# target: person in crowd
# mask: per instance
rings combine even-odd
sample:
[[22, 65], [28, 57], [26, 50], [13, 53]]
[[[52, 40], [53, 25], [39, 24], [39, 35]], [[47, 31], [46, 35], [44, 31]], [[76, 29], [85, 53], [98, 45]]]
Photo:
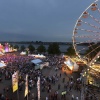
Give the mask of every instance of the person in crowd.
[[[16, 55], [10, 54], [8, 55], [4, 55], [0, 60], [2, 60], [7, 63], [7, 67], [4, 69], [0, 69], [0, 77], [2, 80], [3, 81], [11, 81], [11, 78], [15, 71], [19, 71], [18, 77], [19, 91], [20, 94], [24, 92], [25, 77], [27, 73], [28, 75], [28, 84], [29, 92], [28, 97], [32, 99], [28, 99], [30, 100], [36, 100], [38, 99], [37, 94], [36, 92], [33, 93], [34, 90], [35, 92], [37, 88], [37, 81], [39, 76], [40, 78], [40, 90], [41, 94], [47, 94], [43, 97], [41, 97], [41, 100], [60, 100], [61, 97], [61, 100], [67, 99], [65, 98], [68, 96], [70, 96], [72, 100], [77, 99], [75, 100], [79, 100], [79, 97], [76, 97], [75, 99], [74, 95], [68, 95], [73, 93], [72, 92], [73, 90], [79, 93], [81, 89], [81, 83], [73, 80], [75, 80], [72, 75], [70, 78], [67, 74], [67, 76], [64, 75], [59, 67], [60, 66], [64, 63], [64, 60], [58, 56], [53, 56], [47, 55], [46, 59], [43, 59], [44, 62], [49, 62], [50, 64], [50, 70], [57, 68], [57, 71], [55, 73], [51, 74], [50, 75], [48, 70], [47, 75], [44, 75], [43, 70], [35, 70], [32, 64], [30, 64], [30, 61], [34, 59], [34, 57], [26, 56]], [[9, 86], [4, 87], [2, 91], [3, 91], [0, 95], [0, 100], [8, 100], [12, 98], [13, 99], [12, 97], [9, 97], [9, 93], [10, 94], [12, 90], [12, 86], [11, 85]], [[7, 98], [6, 95], [6, 94], [8, 94]]]

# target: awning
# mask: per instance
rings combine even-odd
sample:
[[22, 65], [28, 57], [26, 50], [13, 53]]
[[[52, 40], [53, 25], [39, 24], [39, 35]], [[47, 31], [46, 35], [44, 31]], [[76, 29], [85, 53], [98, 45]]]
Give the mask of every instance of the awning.
[[64, 62], [68, 67], [69, 69], [74, 71], [78, 71], [79, 66], [75, 63], [77, 62], [71, 62], [73, 61], [69, 58], [68, 60]]
[[43, 61], [39, 59], [33, 59], [35, 60], [31, 60], [32, 63], [37, 64], [41, 63]]

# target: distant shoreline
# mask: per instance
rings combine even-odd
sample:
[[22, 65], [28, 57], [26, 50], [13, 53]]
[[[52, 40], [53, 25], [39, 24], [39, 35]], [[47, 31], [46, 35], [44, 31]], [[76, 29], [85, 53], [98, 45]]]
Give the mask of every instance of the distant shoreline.
[[19, 42], [15, 41], [17, 42], [10, 41], [12, 42], [5, 41], [1, 41], [0, 43], [5, 44], [3, 43], [7, 43], [12, 44], [12, 43], [17, 44], [37, 44], [42, 45], [40, 44], [47, 45], [48, 45], [52, 43], [58, 43], [60, 45], [72, 45], [72, 42], [48, 42], [36, 41], [35, 42], [31, 41], [23, 41]]
[[[15, 41], [17, 42], [11, 41], [1, 41], [0, 43], [2, 44], [6, 43], [13, 44], [31, 44], [44, 45], [48, 45], [54, 43], [58, 43], [60, 45], [72, 45], [74, 43], [72, 42], [49, 42], [35, 41]], [[90, 43], [80, 43], [82, 44], [79, 43], [80, 46], [87, 46], [91, 44], [95, 44], [92, 42]], [[97, 43], [100, 44], [100, 42]]]

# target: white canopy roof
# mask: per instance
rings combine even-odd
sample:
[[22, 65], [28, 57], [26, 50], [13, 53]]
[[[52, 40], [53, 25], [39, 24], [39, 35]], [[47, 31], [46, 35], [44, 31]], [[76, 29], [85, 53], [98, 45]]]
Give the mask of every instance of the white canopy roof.
[[37, 58], [47, 58], [42, 54], [30, 54], [27, 56], [33, 56]]
[[74, 66], [74, 63], [69, 59], [64, 63], [68, 65], [66, 66]]
[[69, 58], [68, 60], [64, 62], [68, 67], [69, 69], [74, 71], [78, 71], [79, 66], [75, 63], [77, 62], [71, 62], [73, 61]]
[[26, 55], [26, 52], [23, 52], [23, 51], [19, 54], [22, 55]]
[[41, 63], [43, 61], [39, 59], [33, 59], [35, 60], [31, 60], [32, 63], [37, 64]]
[[6, 64], [1, 62], [0, 63], [0, 68], [2, 68], [6, 66]]

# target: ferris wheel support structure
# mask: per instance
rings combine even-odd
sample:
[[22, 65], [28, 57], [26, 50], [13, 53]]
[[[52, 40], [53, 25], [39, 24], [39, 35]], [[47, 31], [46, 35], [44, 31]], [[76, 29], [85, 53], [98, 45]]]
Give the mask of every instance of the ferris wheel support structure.
[[94, 3], [98, 1], [99, 0], [95, 0], [94, 2], [89, 5], [91, 6], [89, 6], [85, 9], [77, 20], [73, 30], [73, 36], [72, 36], [74, 51], [75, 49], [76, 54], [82, 62], [84, 62], [87, 66], [87, 62], [83, 60], [77, 52], [76, 47], [76, 42], [74, 37], [75, 33], [74, 32], [75, 32], [75, 28], [76, 28], [78, 22], [82, 16], [84, 12], [86, 12]]
[[90, 63], [88, 65], [92, 66], [90, 65], [94, 64], [95, 61], [96, 63], [96, 58], [99, 58], [100, 56], [100, 50], [97, 55], [90, 61], [92, 62], [88, 62]]
[[[99, 7], [96, 2], [100, 1], [100, 0], [96, 0], [88, 6], [82, 13], [76, 21], [73, 31], [72, 39], [73, 41], [73, 45], [75, 52], [77, 56], [86, 66], [83, 71], [81, 76], [82, 80], [81, 98], [81, 100], [84, 100], [85, 96], [84, 84], [88, 84], [89, 83], [89, 79], [88, 77], [90, 73], [89, 74], [90, 69], [95, 69], [93, 70], [98, 71], [91, 65], [95, 64], [96, 66], [96, 62], [97, 60], [100, 56], [100, 45], [96, 45], [96, 43], [98, 43], [100, 39], [100, 20], [99, 22], [100, 16], [99, 19], [97, 16], [93, 15], [96, 13], [97, 15], [100, 14], [100, 5]], [[85, 45], [88, 48], [86, 49], [85, 47], [80, 48], [79, 50], [78, 46], [82, 46], [81, 43], [82, 45], [83, 43], [83, 47], [85, 43], [87, 43], [87, 45]], [[82, 56], [82, 51], [85, 51], [85, 54], [84, 52]], [[86, 18], [90, 18], [91, 19], [86, 19]], [[90, 12], [93, 11], [95, 12]], [[97, 12], [98, 10], [99, 12]], [[96, 19], [95, 17], [96, 17], [97, 17]], [[88, 51], [89, 50], [91, 51]]]

